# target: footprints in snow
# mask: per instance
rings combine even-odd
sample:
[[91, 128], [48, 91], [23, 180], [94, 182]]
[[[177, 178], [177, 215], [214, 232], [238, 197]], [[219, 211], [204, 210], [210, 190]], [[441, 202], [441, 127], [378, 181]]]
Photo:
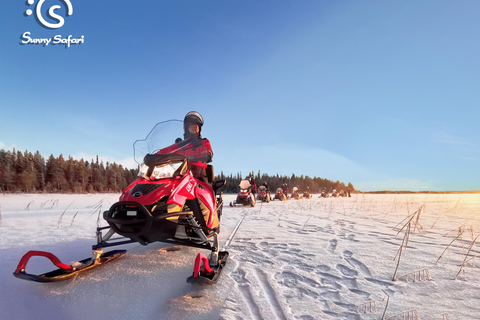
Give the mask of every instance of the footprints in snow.
[[355, 270], [348, 268], [348, 267], [341, 264], [339, 264], [335, 267], [345, 276], [352, 277], [354, 277], [358, 275], [358, 272]]
[[[380, 291], [393, 293], [392, 283], [375, 280], [368, 267], [349, 250], [355, 242], [359, 242], [356, 237], [354, 224], [344, 220], [322, 226], [315, 225], [313, 220], [288, 224], [288, 221], [281, 220], [279, 225], [289, 232], [311, 237], [313, 246], [305, 248], [298, 243], [287, 243], [277, 240], [276, 237], [250, 238], [237, 238], [230, 248], [242, 253], [235, 258], [240, 262], [240, 266], [231, 275], [235, 282], [243, 302], [248, 306], [249, 319], [286, 319], [287, 311], [293, 311], [289, 307], [289, 301], [298, 300], [310, 305], [314, 304], [317, 310], [295, 310], [295, 319], [316, 319], [316, 315], [323, 313], [350, 319], [360, 319], [355, 312], [357, 303], [370, 299]], [[258, 267], [242, 269], [242, 265], [250, 262]], [[325, 264], [317, 265], [312, 261], [323, 261]], [[271, 317], [265, 316], [266, 312]], [[275, 262], [271, 261], [273, 256]]]
[[333, 239], [329, 241], [329, 246], [328, 244], [327, 250], [331, 252], [332, 253], [334, 253], [337, 247], [338, 243], [339, 242], [335, 239]]
[[372, 275], [369, 269], [365, 264], [358, 260], [354, 258], [353, 257], [353, 253], [350, 251], [347, 250], [343, 252], [343, 258], [354, 268], [359, 270], [365, 275], [369, 277], [372, 277]]
[[[358, 279], [366, 280], [367, 276], [371, 276], [367, 266], [355, 258], [352, 252], [347, 250], [326, 261], [337, 261], [333, 265], [325, 264], [316, 265], [311, 262], [319, 260], [311, 258], [316, 255], [305, 251], [297, 243], [277, 243], [265, 238], [255, 243], [254, 239], [240, 238], [233, 247], [243, 253], [236, 258], [241, 264], [231, 275], [236, 284], [239, 293], [248, 310], [248, 318], [255, 319], [270, 319], [267, 314], [274, 319], [287, 319], [285, 311], [289, 303], [293, 299], [309, 302], [316, 305], [316, 311], [309, 310], [299, 314], [297, 309], [296, 319], [310, 319], [314, 315], [323, 312], [327, 314], [339, 314], [351, 316], [355, 319], [356, 302], [371, 299], [371, 294], [364, 287], [364, 283], [377, 285], [370, 280], [359, 282]], [[268, 265], [272, 265], [275, 271], [279, 266], [272, 262], [268, 262], [270, 256], [277, 256], [276, 263], [284, 261], [284, 265], [271, 276], [267, 276]], [[261, 261], [265, 269], [243, 267], [246, 262], [258, 265]], [[339, 240], [334, 239], [328, 244], [336, 248]]]

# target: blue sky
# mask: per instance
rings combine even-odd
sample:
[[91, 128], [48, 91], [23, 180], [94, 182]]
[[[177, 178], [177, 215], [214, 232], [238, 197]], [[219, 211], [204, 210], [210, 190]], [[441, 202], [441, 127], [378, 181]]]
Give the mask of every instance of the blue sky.
[[[246, 174], [251, 171], [271, 174], [315, 176], [353, 184], [358, 190], [480, 190], [480, 110], [480, 1], [395, 1], [177, 0], [113, 1], [71, 0], [74, 15], [65, 16], [65, 1], [46, 0], [41, 7], [45, 10], [54, 5], [61, 5], [56, 13], [64, 17], [65, 24], [59, 29], [46, 29], [31, 15], [24, 15], [27, 9], [36, 7], [22, 0], [0, 2], [0, 148], [37, 151], [46, 157], [50, 155], [89, 159], [96, 156], [132, 167], [132, 143], [143, 138], [158, 121], [181, 118], [189, 111], [196, 110], [206, 118], [202, 134], [211, 141], [215, 153], [213, 163], [217, 172]], [[84, 43], [70, 46], [19, 44], [28, 30], [31, 38], [84, 37]]]

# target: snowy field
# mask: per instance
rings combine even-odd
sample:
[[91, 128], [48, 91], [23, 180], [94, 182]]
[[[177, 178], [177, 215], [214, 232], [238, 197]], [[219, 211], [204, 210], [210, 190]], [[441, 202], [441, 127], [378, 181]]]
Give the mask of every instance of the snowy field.
[[[252, 319], [416, 319], [429, 320], [480, 319], [480, 272], [479, 241], [475, 241], [480, 232], [480, 195], [452, 194], [354, 195], [350, 198], [319, 198], [259, 203], [254, 208], [224, 206], [220, 238], [222, 247], [230, 252], [230, 259], [219, 282], [211, 286], [191, 285], [184, 280], [192, 273], [194, 259], [199, 250], [156, 243], [145, 246], [134, 244], [123, 247], [129, 250], [126, 256], [66, 282], [43, 284], [19, 280], [12, 275], [22, 255], [30, 250], [50, 251], [66, 263], [90, 257], [97, 225], [106, 226], [100, 214], [119, 198], [114, 194], [76, 195], [28, 195], [0, 195], [0, 277], [2, 285], [0, 296], [0, 319], [69, 319], [174, 319], [229, 320]], [[37, 273], [51, 270], [53, 266], [46, 258], [32, 258], [26, 272]], [[235, 195], [224, 195], [225, 205], [234, 200]]]

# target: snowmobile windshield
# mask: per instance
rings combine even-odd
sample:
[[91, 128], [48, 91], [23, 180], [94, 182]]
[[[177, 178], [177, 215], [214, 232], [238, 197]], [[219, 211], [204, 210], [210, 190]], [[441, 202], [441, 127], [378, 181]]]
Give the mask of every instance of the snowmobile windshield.
[[259, 192], [262, 192], [266, 191], [266, 187], [265, 186], [261, 186], [259, 189]]
[[247, 180], [242, 180], [240, 183], [240, 189], [248, 189], [251, 185], [249, 181]]
[[163, 148], [174, 144], [176, 139], [183, 136], [183, 120], [168, 120], [156, 124], [149, 132], [144, 139], [140, 139], [135, 141], [133, 145], [134, 157], [135, 162], [140, 166], [143, 162], [144, 156], [148, 154], [152, 154]]

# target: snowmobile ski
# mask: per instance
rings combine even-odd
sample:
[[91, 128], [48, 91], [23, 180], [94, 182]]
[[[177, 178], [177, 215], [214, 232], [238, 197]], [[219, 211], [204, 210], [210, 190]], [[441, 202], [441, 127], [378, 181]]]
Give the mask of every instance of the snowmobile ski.
[[[39, 282], [54, 282], [67, 280], [77, 275], [82, 272], [95, 268], [122, 256], [126, 253], [126, 250], [115, 250], [104, 253], [102, 253], [103, 249], [95, 252], [96, 256], [79, 261], [68, 265], [61, 262], [56, 256], [51, 253], [42, 251], [30, 251], [25, 254], [20, 261], [13, 275], [18, 278], [25, 280]], [[48, 258], [59, 269], [39, 275], [30, 274], [25, 271], [26, 265], [30, 258], [35, 256], [40, 256]]]
[[204, 254], [200, 253], [196, 257], [193, 275], [187, 278], [187, 283], [209, 284], [213, 284], [217, 282], [224, 267], [228, 258], [229, 254], [227, 251], [218, 251], [218, 264], [215, 266], [210, 265], [208, 258]]

